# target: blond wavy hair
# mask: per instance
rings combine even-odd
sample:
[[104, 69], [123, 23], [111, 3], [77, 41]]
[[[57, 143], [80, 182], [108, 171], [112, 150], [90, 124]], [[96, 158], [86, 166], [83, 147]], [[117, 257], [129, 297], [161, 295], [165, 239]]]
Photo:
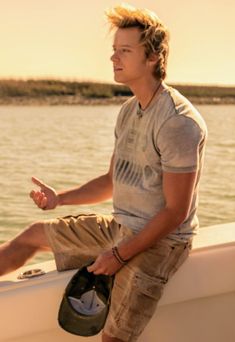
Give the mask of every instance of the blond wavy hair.
[[106, 11], [105, 13], [107, 17], [108, 21], [111, 25], [111, 29], [120, 28], [129, 28], [136, 27], [140, 29], [141, 34], [140, 39], [140, 43], [144, 45], [145, 49], [145, 52], [147, 59], [152, 53], [156, 53], [158, 56], [158, 60], [154, 69], [153, 73], [156, 78], [161, 80], [165, 79], [166, 75], [167, 62], [169, 51], [169, 33], [166, 27], [157, 16], [155, 13], [146, 9], [142, 9], [136, 8], [127, 4], [122, 4]]

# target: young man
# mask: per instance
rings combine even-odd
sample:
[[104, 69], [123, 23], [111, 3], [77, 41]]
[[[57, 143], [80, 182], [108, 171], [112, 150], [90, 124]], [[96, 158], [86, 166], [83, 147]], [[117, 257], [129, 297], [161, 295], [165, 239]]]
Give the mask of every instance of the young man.
[[108, 20], [116, 30], [114, 38], [112, 59], [115, 81], [129, 86], [135, 95], [123, 105], [117, 120], [115, 131], [115, 147], [108, 172], [78, 188], [58, 193], [52, 188], [33, 177], [33, 182], [40, 187], [40, 191], [32, 191], [31, 196], [38, 207], [45, 210], [53, 209], [60, 205], [96, 203], [113, 197], [113, 214], [109, 216], [93, 215], [81, 215], [34, 223], [13, 240], [2, 245], [0, 249], [0, 271], [2, 275], [22, 265], [36, 252], [44, 250], [53, 250], [58, 270], [80, 267], [92, 260], [96, 261], [87, 269], [96, 274], [115, 274], [111, 305], [102, 337], [102, 342], [136, 341], [154, 312], [166, 282], [188, 256], [193, 235], [198, 225], [196, 214], [199, 180], [202, 166], [206, 134], [206, 126], [200, 115], [190, 103], [177, 91], [163, 83], [165, 77], [168, 52], [168, 34], [166, 28], [153, 12], [124, 6], [118, 6], [107, 13]]

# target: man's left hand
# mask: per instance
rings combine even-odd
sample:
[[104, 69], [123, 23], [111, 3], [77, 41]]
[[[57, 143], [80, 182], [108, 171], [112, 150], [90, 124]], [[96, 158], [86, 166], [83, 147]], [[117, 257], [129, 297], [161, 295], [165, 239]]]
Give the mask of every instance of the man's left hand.
[[112, 275], [116, 273], [123, 265], [120, 263], [118, 261], [113, 255], [112, 250], [107, 250], [109, 251], [104, 252], [99, 255], [95, 261], [91, 266], [87, 267], [88, 272], [92, 272], [96, 275], [101, 274], [108, 275]]

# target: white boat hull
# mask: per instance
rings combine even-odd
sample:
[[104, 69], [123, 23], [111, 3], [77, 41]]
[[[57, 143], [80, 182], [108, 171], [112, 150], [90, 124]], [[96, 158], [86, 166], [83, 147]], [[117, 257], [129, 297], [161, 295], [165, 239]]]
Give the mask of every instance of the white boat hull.
[[[235, 222], [201, 229], [195, 240], [193, 249], [188, 259], [167, 285], [163, 296], [159, 303], [158, 310], [139, 340], [141, 342], [235, 342], [235, 326], [234, 322], [235, 302]], [[46, 271], [46, 275], [28, 280], [18, 280], [17, 276], [23, 270], [32, 268], [32, 266], [25, 267], [18, 271], [0, 278], [0, 341], [35, 342], [62, 342], [78, 341], [96, 342], [101, 341], [100, 335], [84, 338], [67, 333], [58, 326], [57, 319], [58, 309], [65, 286], [75, 271], [57, 272], [53, 260], [42, 264], [32, 265], [36, 268], [40, 267]]]

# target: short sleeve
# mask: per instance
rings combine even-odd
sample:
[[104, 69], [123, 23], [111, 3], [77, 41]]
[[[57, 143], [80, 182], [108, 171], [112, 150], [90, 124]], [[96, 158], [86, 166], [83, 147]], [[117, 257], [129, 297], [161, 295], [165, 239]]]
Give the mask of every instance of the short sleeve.
[[133, 106], [134, 99], [132, 96], [132, 98], [126, 101], [122, 106], [117, 117], [114, 133], [116, 141], [117, 140], [125, 125], [127, 120], [128, 120], [128, 116], [131, 114]]
[[185, 172], [192, 172], [196, 171], [199, 167], [199, 162], [200, 158], [199, 156], [200, 146], [203, 140], [203, 133], [201, 129], [197, 123], [189, 117], [182, 115], [173, 116], [166, 121], [161, 128], [158, 133], [157, 140], [157, 145], [161, 158], [162, 167], [163, 171], [168, 172], [182, 173]]

